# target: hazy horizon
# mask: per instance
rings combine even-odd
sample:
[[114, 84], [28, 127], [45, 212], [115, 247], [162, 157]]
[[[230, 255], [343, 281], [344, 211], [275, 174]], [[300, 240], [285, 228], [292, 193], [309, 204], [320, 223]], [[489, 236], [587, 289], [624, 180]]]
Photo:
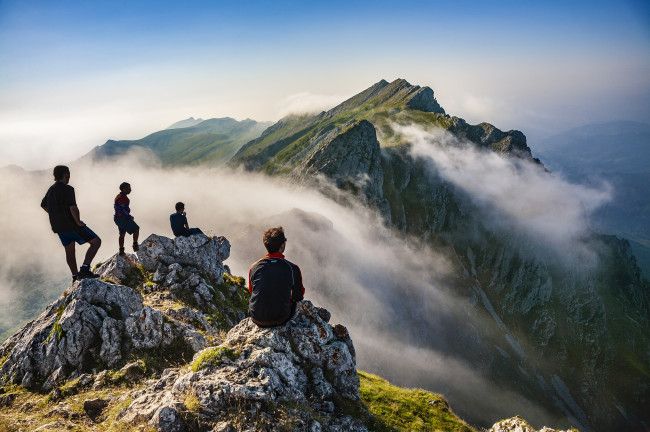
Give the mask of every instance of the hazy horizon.
[[390, 2], [357, 2], [297, 3], [288, 1], [226, 4], [205, 1], [141, 3], [73, 0], [62, 2], [4, 0], [0, 6], [0, 166], [15, 164], [28, 169], [42, 169], [74, 160], [110, 139], [139, 139], [183, 119], [231, 117], [240, 120], [275, 121], [290, 112], [328, 109], [384, 78], [389, 82], [401, 77], [414, 85], [429, 86], [445, 110], [472, 123], [488, 122], [503, 130], [519, 129], [532, 139], [590, 123], [615, 120], [650, 121], [650, 6], [642, 1], [550, 2], [532, 4], [510, 1], [461, 3], [409, 1], [396, 6]]

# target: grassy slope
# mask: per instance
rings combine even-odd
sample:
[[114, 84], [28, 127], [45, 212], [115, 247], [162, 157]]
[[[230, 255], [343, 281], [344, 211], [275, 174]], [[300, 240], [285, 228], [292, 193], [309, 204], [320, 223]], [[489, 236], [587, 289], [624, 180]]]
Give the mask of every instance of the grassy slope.
[[271, 123], [267, 122], [258, 123], [252, 120], [246, 120], [239, 122], [232, 118], [206, 120], [195, 126], [183, 128], [162, 130], [139, 140], [109, 141], [95, 152], [100, 157], [113, 156], [123, 154], [131, 147], [141, 147], [149, 149], [159, 158], [164, 165], [173, 166], [200, 164], [219, 164], [224, 163], [228, 160], [247, 142], [259, 136]]
[[420, 389], [407, 389], [395, 386], [378, 376], [359, 371], [359, 375], [361, 383], [360, 392], [363, 406], [376, 418], [367, 424], [370, 430], [380, 431], [448, 431], [469, 432], [474, 430], [452, 412], [446, 400], [440, 395]]
[[[115, 419], [118, 413], [132, 402], [131, 393], [144, 387], [144, 379], [133, 382], [118, 378], [98, 390], [84, 389], [78, 392], [65, 392], [75, 383], [68, 383], [62, 386], [64, 396], [55, 399], [50, 395], [33, 393], [17, 387], [7, 387], [0, 390], [0, 399], [9, 397], [14, 398], [12, 404], [0, 408], [0, 432], [16, 432], [22, 430], [32, 430], [44, 425], [58, 422], [61, 429], [68, 427], [76, 431], [146, 431], [150, 429], [122, 424]], [[360, 392], [362, 402], [360, 407], [348, 408], [348, 413], [361, 419], [369, 430], [380, 432], [450, 431], [457, 432], [468, 432], [475, 431], [453, 413], [442, 396], [419, 389], [406, 389], [394, 386], [378, 376], [359, 371], [361, 383]], [[84, 400], [97, 398], [108, 400], [108, 405], [99, 417], [91, 419], [83, 409]], [[183, 414], [191, 418], [197, 409], [191, 402], [186, 400], [186, 410]], [[279, 411], [278, 416], [285, 414]]]

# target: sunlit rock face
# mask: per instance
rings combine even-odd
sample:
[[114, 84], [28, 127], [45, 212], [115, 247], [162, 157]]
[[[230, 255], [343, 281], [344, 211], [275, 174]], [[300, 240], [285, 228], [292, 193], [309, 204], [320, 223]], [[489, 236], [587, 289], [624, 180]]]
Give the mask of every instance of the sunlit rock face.
[[211, 237], [200, 234], [185, 237], [169, 238], [153, 234], [143, 241], [137, 254], [139, 261], [147, 271], [155, 272], [160, 264], [165, 265], [178, 264], [182, 266], [192, 266], [206, 273], [215, 280], [219, 280], [225, 272], [223, 262], [230, 256], [230, 244], [225, 237]]
[[[335, 403], [340, 404], [341, 397], [353, 403], [359, 402], [359, 380], [356, 369], [354, 347], [345, 326], [328, 324], [330, 315], [327, 310], [313, 306], [310, 301], [300, 301], [291, 319], [284, 325], [271, 328], [260, 328], [249, 319], [243, 320], [229, 332], [225, 341], [219, 346], [208, 348], [195, 355], [191, 369], [169, 370], [158, 380], [151, 382], [145, 390], [135, 393], [133, 403], [119, 414], [122, 422], [134, 424], [147, 423], [158, 430], [169, 431], [187, 428], [180, 413], [189, 397], [195, 401], [195, 408], [205, 427], [219, 427], [223, 430], [248, 430], [274, 426], [283, 416], [277, 412], [284, 411], [292, 430], [361, 431], [367, 430], [359, 420], [335, 413]], [[256, 412], [250, 424], [243, 420], [241, 412], [250, 409]]]
[[[74, 283], [37, 318], [4, 342], [0, 348], [0, 358], [6, 358], [0, 370], [0, 376], [5, 383], [19, 384], [28, 389], [48, 391], [67, 379], [76, 377], [98, 367], [112, 367], [133, 350], [148, 350], [164, 348], [179, 340], [195, 353], [206, 346], [206, 337], [202, 334], [215, 335], [217, 331], [204, 317], [202, 307], [208, 312], [221, 312], [223, 320], [232, 325], [245, 317], [241, 312], [237, 313], [231, 309], [220, 311], [212, 300], [220, 295], [210, 283], [220, 281], [227, 267], [222, 263], [229, 255], [230, 245], [225, 238], [200, 235], [175, 239], [152, 235], [143, 242], [137, 255], [115, 255], [94, 270], [100, 275], [100, 279], [85, 279]], [[190, 300], [199, 310], [187, 308], [160, 310], [144, 304], [141, 292], [172, 301], [179, 297]], [[141, 267], [153, 273], [157, 283], [144, 284]]]

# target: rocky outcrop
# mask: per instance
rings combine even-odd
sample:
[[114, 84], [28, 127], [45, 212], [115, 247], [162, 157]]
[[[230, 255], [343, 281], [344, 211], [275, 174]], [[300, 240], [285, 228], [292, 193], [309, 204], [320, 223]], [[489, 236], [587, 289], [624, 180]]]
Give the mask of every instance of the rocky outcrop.
[[567, 431], [552, 429], [545, 426], [541, 429], [537, 430], [528, 424], [525, 420], [518, 416], [508, 419], [503, 420], [494, 424], [487, 432], [570, 432], [568, 429]]
[[100, 365], [111, 367], [122, 359], [124, 353], [132, 350], [158, 348], [170, 345], [176, 336], [186, 340], [197, 351], [205, 346], [205, 338], [190, 326], [173, 320], [164, 323], [162, 313], [142, 304], [142, 296], [132, 288], [108, 283], [100, 280], [86, 279], [73, 284], [68, 293], [47, 308], [43, 314], [5, 342], [0, 348], [0, 354], [8, 356], [0, 371], [3, 380], [31, 389], [48, 391], [71, 377], [75, 377]]
[[[245, 319], [232, 329], [223, 343], [196, 354], [190, 369], [171, 369], [166, 371], [160, 379], [147, 383], [147, 388], [133, 395], [134, 401], [118, 415], [122, 422], [133, 424], [146, 423], [160, 431], [179, 431], [197, 427], [203, 430], [261, 430], [267, 427], [299, 431], [363, 431], [367, 430], [359, 420], [340, 414], [341, 399], [356, 404], [359, 400], [359, 380], [356, 369], [354, 347], [345, 326], [328, 324], [330, 316], [328, 311], [314, 306], [308, 301], [301, 301], [289, 322], [282, 326], [264, 329]], [[192, 405], [194, 415], [190, 420], [182, 412]]]
[[383, 173], [381, 161], [381, 153], [374, 126], [365, 119], [345, 126], [329, 139], [322, 143], [303, 159], [302, 163], [293, 170], [291, 177], [301, 182], [310, 183], [319, 175], [324, 175], [328, 180], [333, 182], [338, 188], [358, 192], [375, 203], [382, 200], [382, 189]]
[[168, 266], [174, 264], [194, 267], [205, 273], [216, 280], [220, 280], [225, 270], [222, 263], [230, 256], [230, 244], [225, 237], [209, 237], [205, 235], [194, 235], [187, 237], [179, 237], [171, 239], [153, 234], [143, 241], [137, 254], [140, 262], [147, 271], [154, 272], [158, 269], [159, 265]]
[[[200, 324], [199, 329], [209, 334], [216, 335], [216, 329], [208, 322], [203, 314], [193, 310], [171, 310], [167, 313], [145, 304], [142, 293], [156, 291], [170, 302], [181, 298], [193, 304], [204, 304], [210, 311], [221, 312], [220, 317], [231, 325], [245, 317], [226, 306], [221, 310], [214, 305], [213, 298], [220, 296], [225, 300], [225, 296], [204, 279], [221, 281], [226, 268], [222, 263], [229, 255], [230, 245], [224, 237], [212, 238], [200, 235], [172, 240], [165, 237], [153, 235], [143, 242], [137, 255], [115, 255], [96, 270], [103, 279], [87, 279], [76, 282], [37, 318], [0, 345], [0, 358], [5, 359], [0, 368], [1, 381], [22, 385], [26, 388], [49, 391], [66, 380], [98, 368], [110, 368], [124, 360], [125, 354], [140, 350], [153, 350], [168, 347], [176, 342], [195, 352], [204, 348], [207, 342], [206, 337], [197, 330], [193, 324]], [[158, 283], [146, 280], [147, 269], [155, 272]], [[231, 295], [241, 300], [236, 288]]]

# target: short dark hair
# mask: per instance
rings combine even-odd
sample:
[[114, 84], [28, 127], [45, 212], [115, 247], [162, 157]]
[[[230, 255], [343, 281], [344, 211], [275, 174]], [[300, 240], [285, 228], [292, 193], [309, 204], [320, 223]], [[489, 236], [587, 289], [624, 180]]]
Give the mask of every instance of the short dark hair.
[[127, 187], [130, 187], [130, 184], [128, 182], [124, 182], [122, 183], [121, 183], [119, 187], [120, 191], [124, 191]]
[[53, 175], [56, 182], [57, 181], [63, 179], [64, 175], [69, 174], [70, 174], [70, 170], [67, 166], [59, 165], [54, 167], [53, 171]]
[[265, 247], [269, 253], [273, 253], [278, 252], [280, 248], [287, 240], [285, 236], [284, 231], [282, 227], [278, 227], [276, 228], [271, 228], [265, 231], [263, 241]]
[[183, 202], [178, 202], [175, 205], [176, 212], [177, 211], [184, 209], [185, 206]]

